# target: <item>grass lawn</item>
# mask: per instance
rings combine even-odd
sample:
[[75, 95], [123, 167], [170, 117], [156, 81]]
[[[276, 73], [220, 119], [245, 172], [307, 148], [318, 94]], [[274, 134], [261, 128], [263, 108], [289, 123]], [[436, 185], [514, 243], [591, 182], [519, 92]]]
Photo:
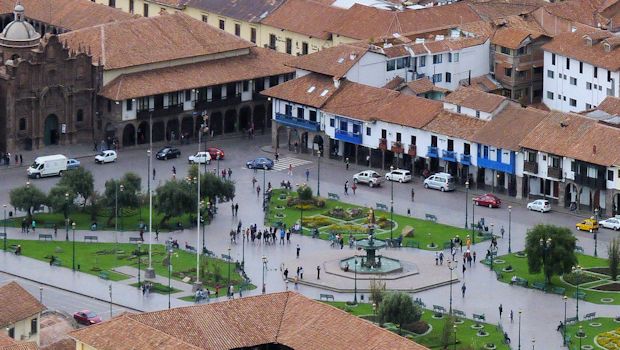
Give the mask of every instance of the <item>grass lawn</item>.
[[[457, 235], [465, 240], [467, 235], [471, 235], [471, 231], [430, 221], [394, 214], [393, 218], [396, 225], [393, 230], [393, 238], [397, 238], [406, 226], [414, 227], [414, 237], [404, 237], [402, 245], [418, 247], [427, 250], [442, 250], [444, 245]], [[347, 220], [334, 218], [328, 215], [328, 211], [336, 207], [347, 209], [361, 208], [366, 212], [366, 208], [334, 200], [325, 200], [325, 207], [303, 210], [304, 225], [303, 230], [303, 235], [311, 235], [313, 229], [306, 226], [307, 221], [319, 218], [324, 221], [324, 225], [319, 227], [320, 238], [328, 239], [330, 230], [333, 229], [328, 226], [333, 224], [338, 225], [333, 230], [344, 233], [345, 243], [347, 245], [349, 232], [353, 232], [357, 239], [364, 238], [368, 235], [363, 225], [367, 214]], [[301, 210], [293, 207], [287, 207], [287, 199], [280, 199], [280, 194], [287, 193], [293, 196], [298, 194], [294, 191], [288, 192], [282, 189], [274, 189], [271, 199], [269, 211], [266, 215], [265, 222], [271, 224], [282, 222], [289, 226], [293, 226], [302, 216]], [[388, 220], [387, 227], [375, 229], [376, 237], [380, 239], [389, 239], [390, 235], [389, 221], [390, 217], [390, 212], [375, 210], [375, 216], [377, 220], [383, 217]], [[485, 239], [480, 236], [476, 236], [476, 243]], [[433, 248], [430, 244], [435, 243]]]
[[[476, 323], [472, 320], [468, 319], [464, 319], [462, 324], [457, 324], [457, 344], [456, 349], [482, 349], [486, 343], [494, 343], [497, 349], [501, 349], [510, 350], [509, 346], [503, 343], [503, 334], [496, 326], [486, 323], [481, 323], [488, 335], [483, 337], [477, 335], [477, 330], [470, 327]], [[444, 319], [434, 319], [432, 310], [424, 309], [421, 319], [431, 325], [432, 329], [430, 332], [424, 335], [414, 335], [411, 339], [420, 344], [432, 349], [442, 349], [440, 344], [441, 334], [445, 321]], [[357, 316], [373, 315], [372, 304], [359, 304], [354, 307], [347, 306], [345, 302], [328, 302], [328, 304], [335, 306]], [[448, 347], [452, 350], [453, 343]]]
[[[511, 277], [514, 275], [528, 280], [530, 288], [534, 282], [544, 283], [544, 277], [543, 273], [535, 274], [528, 273], [527, 257], [519, 257], [515, 253], [496, 257], [496, 260], [502, 260], [506, 262], [494, 264], [494, 270], [500, 270], [511, 264], [514, 271], [510, 272], [503, 272], [500, 281], [506, 283], [510, 283]], [[620, 305], [620, 292], [602, 291], [589, 288], [604, 283], [604, 279], [597, 282], [585, 283], [579, 287], [580, 292], [586, 292], [585, 301], [600, 304]], [[582, 254], [576, 254], [580, 265], [585, 269], [595, 267], [608, 267], [607, 260]], [[576, 286], [566, 282], [559, 276], [552, 276], [551, 283], [552, 286], [561, 287], [566, 289], [566, 296], [573, 298], [574, 294], [577, 290]], [[613, 302], [602, 302], [601, 298], [612, 298]]]
[[[575, 324], [569, 325], [567, 329], [567, 335], [570, 336], [570, 344], [569, 349], [578, 349], [581, 339], [581, 345], [584, 346], [588, 345], [595, 349], [601, 349], [598, 345], [599, 345], [604, 349], [618, 349], [620, 346], [620, 322], [616, 322], [613, 318], [596, 318], [592, 320], [582, 321]], [[582, 326], [584, 336], [580, 339], [577, 335], [579, 331], [579, 326]], [[597, 340], [598, 346], [595, 344], [595, 338], [598, 336]]]
[[[76, 242], [76, 267], [80, 264], [80, 271], [94, 275], [98, 275], [103, 271], [109, 273], [109, 278], [116, 281], [129, 278], [127, 276], [111, 271], [115, 267], [126, 266], [138, 268], [138, 259], [134, 253], [137, 248], [136, 244], [120, 243], [92, 243]], [[21, 244], [22, 248], [22, 254], [27, 257], [49, 262], [52, 255], [60, 259], [62, 267], [72, 268], [72, 242], [57, 241], [8, 240], [9, 245]], [[206, 260], [207, 273], [201, 277], [201, 281], [211, 290], [218, 284], [224, 289], [228, 280], [228, 272], [230, 266], [230, 273], [231, 283], [237, 287], [242, 283], [242, 278], [236, 271], [235, 264], [218, 259], [203, 257], [203, 265]], [[196, 255], [182, 250], [176, 250], [172, 255], [172, 279], [181, 280], [186, 276], [195, 277]], [[167, 255], [164, 245], [154, 244], [152, 248], [152, 264], [157, 275], [167, 277], [168, 273], [167, 266], [163, 264], [163, 260]], [[142, 246], [141, 269], [147, 268], [148, 264], [147, 246]], [[252, 285], [249, 289], [256, 287]]]
[[[170, 288], [166, 285], [155, 282], [152, 287], [151, 290], [152, 293], [164, 294], [168, 294], [170, 291], [170, 294], [181, 292], [182, 291], [173, 287]], [[131, 286], [138, 288], [140, 284], [136, 283], [132, 283]], [[141, 285], [143, 284], [142, 282]]]

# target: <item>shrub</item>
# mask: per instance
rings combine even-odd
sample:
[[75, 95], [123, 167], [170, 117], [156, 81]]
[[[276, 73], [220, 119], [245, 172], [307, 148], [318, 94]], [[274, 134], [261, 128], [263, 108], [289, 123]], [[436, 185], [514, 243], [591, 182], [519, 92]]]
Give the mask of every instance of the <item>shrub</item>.
[[313, 198], [313, 194], [312, 190], [308, 185], [304, 184], [298, 187], [297, 191], [298, 197], [303, 201], [311, 200]]

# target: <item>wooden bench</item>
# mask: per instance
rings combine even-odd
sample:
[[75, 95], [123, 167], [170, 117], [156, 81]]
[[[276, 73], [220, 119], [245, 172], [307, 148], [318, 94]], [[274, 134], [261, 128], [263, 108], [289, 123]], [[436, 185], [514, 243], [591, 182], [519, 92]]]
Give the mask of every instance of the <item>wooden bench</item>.
[[382, 203], [376, 203], [376, 209], [378, 210], [389, 211], [389, 210], [388, 206]]
[[7, 238], [6, 235], [7, 237], [6, 233], [2, 232], [0, 234], [0, 239], [3, 239]]
[[486, 317], [485, 319], [485, 314], [475, 314], [474, 312], [473, 317], [473, 319], [478, 322], [482, 322], [485, 321]]
[[519, 277], [518, 276], [514, 282], [511, 280], [510, 284], [512, 285], [515, 284], [520, 286], [527, 287], [528, 285], [528, 280]]
[[426, 306], [425, 303], [420, 299], [422, 298], [415, 298], [413, 302], [414, 304], [419, 306], [423, 308], [427, 307]]
[[596, 312], [590, 312], [592, 313], [587, 313], [584, 317], [585, 320], [590, 320], [595, 318], [596, 316]]
[[414, 248], [420, 248], [420, 243], [417, 241], [409, 240], [411, 241], [405, 241], [404, 247]]
[[575, 246], [575, 252], [582, 253], [583, 255], [584, 251], [584, 248], [580, 246]]
[[579, 291], [581, 292], [575, 292], [573, 293], [573, 297], [577, 299], [584, 300], [586, 295], [586, 294], [587, 293]]
[[566, 319], [566, 323], [567, 325], [569, 324], [576, 323], [578, 321], [577, 317], [571, 317]]
[[94, 242], [98, 242], [98, 236], [84, 236], [84, 241], [87, 242], [85, 241]]
[[50, 234], [40, 234], [38, 235], [39, 239], [40, 240], [44, 240], [48, 241], [47, 240], [51, 241], [53, 240], [53, 236]]
[[232, 257], [229, 255], [225, 254], [221, 254], [221, 258], [227, 261], [232, 261]]
[[497, 280], [499, 280], [503, 278], [503, 274], [501, 270], [495, 270], [495, 272]]
[[434, 314], [436, 317], [440, 317], [444, 315], [446, 312], [445, 308], [442, 306], [437, 305], [433, 305], [433, 310]]
[[52, 261], [52, 266], [61, 266], [62, 264], [62, 260], [58, 258], [55, 258], [53, 262]]
[[429, 213], [425, 214], [425, 219], [429, 221], [431, 221], [435, 223], [436, 223], [438, 219], [437, 220], [437, 216], [433, 214], [427, 214]]
[[462, 311], [461, 310], [453, 309], [453, 314], [458, 317], [462, 318], [466, 318], [466, 314]]
[[554, 294], [563, 295], [565, 294], [565, 288], [559, 287], [555, 287], [551, 288], [550, 292]]
[[339, 195], [334, 193], [328, 193], [328, 199], [334, 200], [338, 200], [339, 202], [340, 198]]
[[143, 241], [139, 238], [141, 237], [129, 237], [129, 243], [137, 243]]
[[105, 271], [103, 271], [98, 274], [98, 277], [105, 280], [109, 280], [109, 273]]
[[546, 289], [546, 284], [542, 282], [535, 282], [532, 284], [532, 288], [537, 289], [543, 291], [547, 290]]
[[333, 302], [334, 300], [334, 296], [331, 294], [320, 294], [320, 300], [326, 299], [325, 300], [327, 301], [331, 299]]
[[213, 257], [215, 256], [214, 252], [211, 251], [205, 248], [204, 250], [203, 248], [203, 254], [209, 256], [209, 257]]

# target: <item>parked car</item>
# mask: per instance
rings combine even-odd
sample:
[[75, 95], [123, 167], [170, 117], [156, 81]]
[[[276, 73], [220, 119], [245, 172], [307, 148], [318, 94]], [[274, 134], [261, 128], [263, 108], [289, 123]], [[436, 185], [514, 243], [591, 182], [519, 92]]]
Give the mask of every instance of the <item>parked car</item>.
[[407, 170], [399, 169], [395, 169], [385, 174], [385, 179], [389, 181], [397, 181], [401, 183], [411, 181], [412, 177], [411, 176], [411, 172]]
[[375, 171], [371, 170], [367, 170], [360, 172], [353, 175], [353, 183], [366, 183], [371, 187], [380, 186], [383, 181], [383, 177]]
[[616, 217], [609, 218], [605, 220], [599, 221], [599, 225], [602, 227], [612, 229], [618, 231], [620, 231], [620, 216], [616, 216]]
[[429, 188], [438, 189], [443, 192], [455, 190], [455, 180], [453, 176], [447, 173], [437, 173], [430, 176], [424, 180], [424, 187], [428, 189]]
[[270, 159], [265, 157], [259, 157], [254, 159], [247, 162], [246, 163], [246, 167], [249, 169], [263, 169], [270, 170], [273, 168], [274, 164], [273, 160]]
[[115, 162], [117, 159], [117, 153], [113, 150], [105, 150], [95, 156], [95, 163], [102, 164], [106, 163]]
[[181, 153], [178, 149], [170, 147], [165, 147], [161, 149], [156, 153], [156, 159], [161, 160], [166, 160], [172, 158], [176, 158], [180, 157]]
[[212, 148], [207, 148], [207, 152], [210, 154], [211, 158], [217, 160], [219, 155], [219, 157], [220, 160], [224, 159], [225, 154], [223, 150], [219, 149], [220, 148], [210, 147]]
[[75, 159], [69, 159], [67, 160], [67, 164], [66, 166], [67, 170], [79, 168], [81, 164], [81, 163], [79, 160]]
[[599, 224], [596, 219], [592, 218], [588, 218], [590, 219], [585, 219], [581, 221], [576, 224], [576, 229], [582, 231], [587, 231], [591, 233], [595, 231], [598, 231], [599, 225]]
[[550, 204], [548, 200], [539, 199], [534, 201], [527, 204], [527, 208], [528, 210], [539, 211], [542, 213], [547, 212], [551, 210]]
[[102, 320], [100, 316], [93, 312], [88, 310], [81, 310], [83, 311], [74, 312], [73, 317], [77, 323], [85, 325], [91, 325], [96, 324], [102, 322]]
[[67, 170], [67, 159], [64, 155], [56, 154], [58, 155], [53, 155], [37, 157], [31, 166], [27, 169], [27, 173], [28, 177], [35, 178], [50, 176], [62, 176], [63, 172]]
[[475, 205], [480, 206], [487, 206], [490, 208], [499, 208], [501, 205], [501, 199], [494, 195], [494, 194], [487, 193], [485, 194], [479, 195], [474, 197], [473, 200]]
[[203, 163], [209, 164], [212, 158], [211, 157], [209, 153], [207, 152], [202, 151], [188, 157], [188, 162], [191, 164], [205, 164]]

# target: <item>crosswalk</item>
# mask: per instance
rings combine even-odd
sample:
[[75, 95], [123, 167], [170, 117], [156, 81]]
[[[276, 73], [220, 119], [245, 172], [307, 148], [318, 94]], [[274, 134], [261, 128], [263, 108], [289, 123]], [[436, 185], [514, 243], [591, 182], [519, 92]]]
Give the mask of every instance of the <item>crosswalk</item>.
[[294, 168], [300, 166], [311, 163], [311, 161], [296, 158], [292, 157], [283, 157], [278, 160], [278, 162], [275, 162], [273, 169], [275, 171], [288, 171], [290, 165]]

